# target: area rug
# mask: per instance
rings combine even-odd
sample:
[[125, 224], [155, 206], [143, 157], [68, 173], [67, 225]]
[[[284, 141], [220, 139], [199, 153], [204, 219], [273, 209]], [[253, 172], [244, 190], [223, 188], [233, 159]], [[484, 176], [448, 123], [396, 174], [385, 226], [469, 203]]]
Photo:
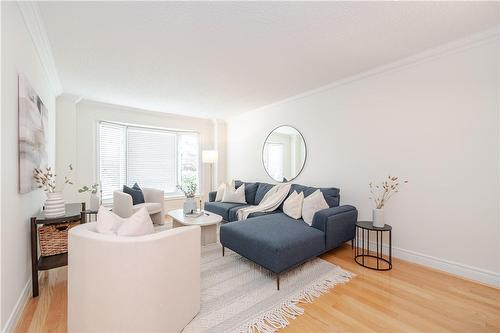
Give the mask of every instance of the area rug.
[[276, 278], [274, 274], [233, 252], [227, 249], [223, 258], [220, 243], [202, 247], [201, 272], [201, 309], [199, 313], [188, 325], [183, 331], [184, 333], [201, 332], [252, 332], [271, 333], [288, 325], [291, 320], [305, 312], [298, 303], [310, 303], [339, 283], [346, 283], [354, 274], [344, 270], [337, 266], [319, 258], [310, 261], [280, 276], [280, 291], [276, 287]]

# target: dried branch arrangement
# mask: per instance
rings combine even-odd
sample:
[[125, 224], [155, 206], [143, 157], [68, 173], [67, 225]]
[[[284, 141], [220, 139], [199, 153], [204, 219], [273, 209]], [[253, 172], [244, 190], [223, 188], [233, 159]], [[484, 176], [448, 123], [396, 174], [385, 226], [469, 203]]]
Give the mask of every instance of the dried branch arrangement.
[[[376, 208], [379, 209], [383, 208], [388, 201], [392, 196], [395, 193], [399, 192], [399, 182], [398, 177], [392, 176], [388, 176], [388, 179], [379, 184], [374, 184], [371, 181], [369, 184], [371, 196], [370, 199], [373, 201]], [[409, 183], [406, 180], [402, 183]]]
[[[42, 189], [47, 192], [55, 192], [56, 188], [56, 175], [52, 171], [52, 167], [48, 167], [43, 169], [35, 168], [34, 171], [34, 176], [33, 176], [38, 188]], [[64, 184], [74, 185], [73, 183], [67, 174], [64, 178]], [[69, 164], [68, 168], [70, 173], [73, 169], [72, 164]]]

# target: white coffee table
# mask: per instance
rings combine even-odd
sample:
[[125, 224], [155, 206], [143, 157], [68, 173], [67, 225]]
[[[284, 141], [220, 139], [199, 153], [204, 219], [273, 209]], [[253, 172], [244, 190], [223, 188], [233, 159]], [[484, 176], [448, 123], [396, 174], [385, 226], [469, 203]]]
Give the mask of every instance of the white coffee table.
[[209, 212], [204, 212], [204, 214], [198, 217], [185, 217], [182, 209], [168, 211], [168, 215], [173, 219], [173, 228], [183, 226], [199, 225], [201, 228], [201, 245], [205, 245], [215, 243], [217, 242], [217, 229], [218, 225], [222, 220], [222, 216]]

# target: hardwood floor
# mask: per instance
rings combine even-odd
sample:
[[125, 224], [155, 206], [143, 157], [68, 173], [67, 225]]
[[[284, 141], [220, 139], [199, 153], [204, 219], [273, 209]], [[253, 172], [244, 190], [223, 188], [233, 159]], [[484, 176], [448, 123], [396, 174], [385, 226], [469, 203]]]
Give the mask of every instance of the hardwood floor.
[[[457, 332], [500, 332], [500, 290], [407, 262], [395, 259], [393, 269], [386, 272], [378, 272], [361, 267], [353, 261], [350, 246], [344, 246], [321, 257], [358, 275], [348, 283], [337, 286], [311, 304], [303, 304], [306, 313], [294, 320], [283, 332]], [[66, 267], [42, 273], [40, 284], [40, 296], [28, 302], [15, 332], [66, 332], [66, 296], [67, 292]]]

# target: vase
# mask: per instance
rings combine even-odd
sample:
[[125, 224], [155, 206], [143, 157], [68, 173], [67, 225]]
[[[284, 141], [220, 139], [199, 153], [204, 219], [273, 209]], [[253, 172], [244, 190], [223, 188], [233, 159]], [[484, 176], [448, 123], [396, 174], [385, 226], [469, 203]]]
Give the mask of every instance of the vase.
[[45, 216], [50, 218], [55, 217], [64, 216], [65, 214], [65, 202], [63, 198], [63, 196], [61, 192], [48, 192], [47, 195], [47, 200], [45, 201], [44, 210]]
[[98, 211], [100, 204], [100, 200], [99, 195], [95, 193], [91, 193], [89, 201], [89, 210], [92, 211]]
[[197, 207], [194, 197], [187, 197], [184, 203], [183, 209], [183, 213], [186, 214], [193, 212], [197, 210]]
[[383, 208], [374, 208], [372, 212], [373, 222], [373, 226], [379, 228], [380, 228], [384, 227], [385, 223], [384, 218], [384, 212]]

